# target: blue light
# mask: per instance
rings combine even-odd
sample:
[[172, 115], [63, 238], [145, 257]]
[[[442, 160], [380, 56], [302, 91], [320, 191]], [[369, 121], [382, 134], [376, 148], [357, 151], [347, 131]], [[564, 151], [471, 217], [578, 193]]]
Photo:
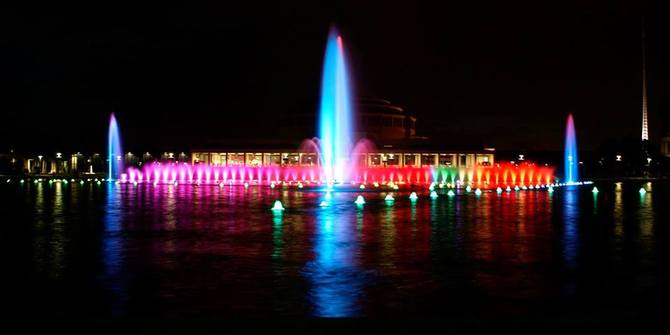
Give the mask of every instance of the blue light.
[[576, 137], [573, 118], [572, 114], [569, 114], [566, 123], [565, 143], [564, 154], [564, 178], [567, 184], [575, 183], [579, 180], [578, 171], [578, 157]]
[[327, 182], [344, 182], [346, 178], [346, 172], [351, 149], [352, 137], [351, 116], [352, 112], [351, 95], [342, 39], [335, 28], [331, 27], [327, 42], [322, 74], [321, 95], [319, 118], [319, 135], [322, 163]]
[[110, 181], [119, 177], [122, 172], [123, 168], [123, 155], [118, 125], [114, 114], [112, 113], [110, 117], [108, 133], [108, 178]]

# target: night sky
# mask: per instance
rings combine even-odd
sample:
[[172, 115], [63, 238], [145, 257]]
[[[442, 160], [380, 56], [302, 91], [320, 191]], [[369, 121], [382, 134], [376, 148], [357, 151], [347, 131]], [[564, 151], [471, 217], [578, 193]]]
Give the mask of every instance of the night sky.
[[644, 11], [646, 20], [651, 133], [652, 141], [660, 137], [662, 117], [670, 113], [670, 49], [666, 34], [670, 27], [664, 11], [649, 6], [601, 1], [562, 1], [552, 4], [500, 1], [498, 5], [454, 1], [437, 7], [406, 1], [400, 3], [357, 1], [346, 3], [333, 1], [329, 4], [268, 4], [245, 2], [245, 6], [222, 1], [213, 7], [119, 6], [112, 2], [100, 7], [6, 8], [0, 11], [0, 76], [1, 94], [0, 150], [104, 151], [108, 113], [116, 112], [127, 150], [187, 149], [207, 142], [272, 136], [280, 114], [316, 112], [322, 59], [329, 24], [335, 23], [344, 36], [358, 95], [387, 98], [418, 117], [418, 132], [445, 143], [481, 142], [500, 149], [555, 150], [562, 146], [565, 116], [571, 111], [575, 116], [579, 144], [582, 149], [593, 149], [608, 138], [620, 136], [640, 137], [641, 16]]

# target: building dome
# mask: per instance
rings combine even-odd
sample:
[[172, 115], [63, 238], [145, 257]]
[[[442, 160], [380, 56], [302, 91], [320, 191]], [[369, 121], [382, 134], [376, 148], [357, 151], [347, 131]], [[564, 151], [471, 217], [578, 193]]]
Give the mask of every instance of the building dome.
[[[416, 135], [416, 118], [410, 115], [402, 108], [391, 103], [390, 101], [382, 99], [363, 98], [356, 101], [354, 116], [354, 134], [355, 140], [363, 138], [369, 139], [375, 141], [393, 141], [409, 139]], [[285, 116], [280, 119], [280, 132], [283, 137], [295, 138], [297, 140], [314, 137], [317, 133], [315, 127], [317, 120], [317, 112], [306, 114], [294, 114]]]

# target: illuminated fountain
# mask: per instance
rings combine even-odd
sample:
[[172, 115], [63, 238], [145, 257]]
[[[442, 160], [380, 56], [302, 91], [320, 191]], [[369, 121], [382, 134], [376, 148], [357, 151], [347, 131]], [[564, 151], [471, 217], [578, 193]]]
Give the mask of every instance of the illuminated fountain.
[[[354, 144], [352, 118], [353, 112], [352, 95], [343, 42], [336, 29], [331, 28], [327, 39], [323, 68], [318, 123], [318, 138], [304, 140], [300, 146], [299, 165], [238, 166], [165, 162], [146, 163], [140, 168], [130, 167], [126, 174], [121, 175], [121, 182], [165, 184], [180, 184], [185, 183], [227, 185], [256, 185], [308, 187], [343, 187], [347, 185], [362, 189], [388, 188], [397, 189], [402, 185], [418, 185], [443, 188], [495, 189], [500, 188], [548, 185], [554, 182], [554, 171], [552, 167], [538, 166], [527, 161], [518, 164], [508, 163], [498, 163], [491, 165], [475, 165], [470, 167], [434, 166], [370, 166], [359, 158], [376, 151], [373, 143], [363, 138]], [[112, 116], [111, 130], [116, 128], [116, 123]]]
[[108, 132], [108, 153], [107, 157], [108, 161], [108, 180], [112, 180], [119, 179], [123, 170], [123, 155], [118, 125], [114, 114], [112, 113], [110, 116]]
[[352, 109], [350, 85], [342, 38], [334, 27], [331, 27], [327, 42], [324, 60], [321, 87], [321, 97], [318, 123], [321, 154], [321, 162], [325, 177], [329, 183], [334, 182], [342, 183], [347, 180], [351, 155], [352, 141], [352, 126], [351, 121]]
[[578, 183], [579, 179], [578, 170], [578, 156], [573, 116], [569, 113], [566, 123], [565, 143], [564, 154], [564, 182], [567, 184], [573, 184]]

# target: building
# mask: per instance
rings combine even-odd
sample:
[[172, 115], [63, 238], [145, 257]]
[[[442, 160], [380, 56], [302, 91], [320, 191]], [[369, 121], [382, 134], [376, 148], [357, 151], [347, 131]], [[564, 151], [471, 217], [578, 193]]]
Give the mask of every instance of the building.
[[[384, 99], [361, 99], [357, 101], [354, 125], [354, 140], [369, 143], [354, 151], [353, 158], [359, 166], [374, 167], [422, 167], [426, 166], [465, 167], [492, 165], [495, 160], [495, 150], [491, 148], [450, 148], [442, 144], [433, 143], [426, 137], [417, 136], [416, 127], [416, 118], [401, 108]], [[306, 142], [317, 133], [315, 126], [317, 122], [314, 113], [289, 115], [283, 118], [280, 123], [281, 139], [269, 142], [213, 146], [191, 150], [191, 163], [196, 164], [208, 164], [217, 166], [310, 166], [319, 164], [320, 158], [314, 145], [295, 145], [301, 141]]]

